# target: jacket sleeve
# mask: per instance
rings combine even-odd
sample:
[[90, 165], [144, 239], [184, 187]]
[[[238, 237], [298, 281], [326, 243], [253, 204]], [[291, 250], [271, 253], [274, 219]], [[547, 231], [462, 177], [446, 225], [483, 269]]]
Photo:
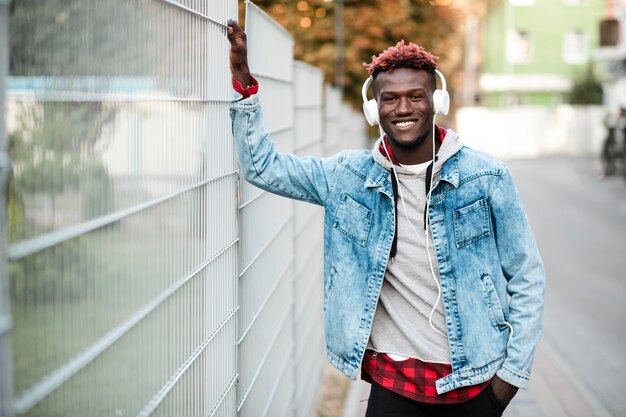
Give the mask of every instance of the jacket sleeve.
[[334, 181], [337, 166], [343, 156], [343, 152], [328, 158], [309, 157], [300, 157], [290, 154], [278, 152], [262, 122], [262, 113], [257, 94], [248, 98], [234, 102], [231, 106], [230, 112], [232, 121], [232, 129], [239, 161], [244, 178], [257, 187], [278, 195], [321, 205], [325, 205]]
[[500, 176], [496, 179], [491, 191], [491, 207], [498, 253], [504, 277], [507, 281], [507, 292], [510, 297], [508, 322], [512, 328], [507, 345], [505, 361], [496, 374], [506, 382], [521, 388], [527, 388], [535, 350], [541, 336], [544, 299], [545, 271], [531, 229], [517, 190], [506, 167], [502, 163]]

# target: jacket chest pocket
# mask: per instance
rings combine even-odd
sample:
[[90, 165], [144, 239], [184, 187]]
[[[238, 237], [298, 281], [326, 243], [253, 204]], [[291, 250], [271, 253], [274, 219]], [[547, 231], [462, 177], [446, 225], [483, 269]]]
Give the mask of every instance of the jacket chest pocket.
[[371, 226], [373, 215], [371, 210], [357, 202], [348, 195], [343, 193], [333, 223], [333, 228], [346, 237], [365, 248]]
[[476, 242], [486, 237], [490, 236], [491, 232], [490, 223], [490, 214], [487, 199], [483, 198], [467, 206], [454, 210], [453, 215], [453, 221], [456, 249], [460, 249]]

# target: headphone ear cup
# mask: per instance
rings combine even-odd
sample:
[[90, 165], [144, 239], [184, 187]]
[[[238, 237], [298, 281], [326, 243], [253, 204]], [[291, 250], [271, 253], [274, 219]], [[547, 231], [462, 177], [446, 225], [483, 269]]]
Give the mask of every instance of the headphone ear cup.
[[363, 111], [368, 123], [372, 126], [375, 126], [379, 124], [379, 118], [377, 100], [373, 99], [363, 103]]
[[436, 89], [433, 94], [433, 107], [435, 114], [447, 115], [449, 111], [450, 101], [449, 95], [446, 90]]

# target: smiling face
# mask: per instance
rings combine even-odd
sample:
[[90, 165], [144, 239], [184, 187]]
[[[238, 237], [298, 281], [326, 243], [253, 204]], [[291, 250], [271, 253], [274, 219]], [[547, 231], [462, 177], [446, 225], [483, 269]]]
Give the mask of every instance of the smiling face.
[[434, 115], [432, 94], [434, 90], [433, 75], [425, 70], [418, 70], [410, 68], [399, 68], [378, 74], [374, 82], [374, 93], [377, 100], [381, 126], [387, 135], [394, 155], [400, 163], [413, 164], [424, 162], [432, 158], [432, 124]]

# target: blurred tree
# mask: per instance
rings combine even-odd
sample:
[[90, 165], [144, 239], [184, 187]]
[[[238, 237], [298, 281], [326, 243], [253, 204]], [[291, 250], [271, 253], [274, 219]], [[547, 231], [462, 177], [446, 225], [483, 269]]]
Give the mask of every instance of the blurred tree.
[[574, 81], [572, 88], [569, 93], [569, 100], [571, 104], [578, 105], [601, 105], [603, 102], [603, 91], [601, 83], [596, 76], [592, 64], [589, 63], [584, 73], [577, 77]]
[[147, 47], [152, 39], [156, 39], [157, 28], [151, 28], [144, 20], [140, 8], [134, 2], [102, 1], [97, 3], [79, 0], [12, 0], [10, 4], [10, 74], [14, 76], [53, 76], [60, 77], [145, 75], [147, 66], [154, 65], [157, 51]]
[[[71, 102], [45, 100], [40, 103], [25, 102], [19, 112], [17, 127], [8, 133], [8, 150], [13, 162], [13, 169], [8, 188], [8, 239], [14, 243], [56, 230], [57, 206], [77, 206], [69, 209], [79, 213], [83, 221], [106, 214], [114, 208], [113, 182], [98, 156], [103, 146], [103, 131], [113, 122], [117, 112], [116, 107], [99, 101]], [[10, 76], [24, 77], [38, 89], [56, 91], [80, 90], [105, 91], [110, 76], [146, 74], [145, 67], [154, 60], [137, 60], [139, 49], [145, 46], [137, 40], [151, 32], [137, 18], [138, 8], [129, 3], [103, 2], [98, 5], [78, 0], [13, 0], [10, 4]], [[92, 287], [97, 267], [96, 251], [76, 238], [50, 249], [34, 254], [9, 264], [9, 278], [13, 303], [41, 303], [81, 299]], [[39, 207], [33, 202], [45, 202], [46, 214], [33, 214]], [[139, 29], [120, 31], [118, 27], [134, 27]]]
[[[343, 81], [346, 99], [352, 101], [356, 108], [360, 108], [360, 89], [367, 74], [362, 63], [369, 63], [372, 57], [402, 39], [419, 44], [440, 57], [440, 65], [448, 75], [456, 71], [462, 66], [463, 46], [463, 26], [465, 17], [469, 12], [480, 16], [484, 14], [488, 6], [500, 0], [478, 0], [470, 3], [457, 0], [400, 0], [391, 2], [380, 0], [344, 0], [345, 55]], [[296, 58], [314, 65], [324, 70], [328, 82], [335, 81], [335, 45], [334, 0], [255, 0], [257, 4], [288, 30], [296, 38], [295, 51]], [[240, 5], [242, 14], [244, 6]]]
[[[82, 160], [80, 156], [98, 154], [103, 130], [111, 123], [115, 116], [115, 109], [98, 102], [78, 103], [46, 102], [38, 106], [24, 105], [20, 115], [18, 128], [8, 134], [8, 149], [13, 165], [12, 174], [8, 186], [8, 238], [10, 242], [18, 242], [55, 229], [57, 198], [73, 201], [73, 195], [79, 198], [81, 220], [87, 220], [108, 213], [114, 209], [114, 196], [113, 183], [105, 167], [99, 159]], [[52, 249], [37, 253], [9, 264], [9, 278], [12, 300], [19, 303], [65, 301], [78, 299], [93, 287], [97, 258], [92, 248], [76, 239], [72, 239]], [[30, 220], [27, 215], [27, 202], [36, 198], [45, 199], [52, 212], [49, 216], [40, 216], [37, 227], [28, 224]]]

